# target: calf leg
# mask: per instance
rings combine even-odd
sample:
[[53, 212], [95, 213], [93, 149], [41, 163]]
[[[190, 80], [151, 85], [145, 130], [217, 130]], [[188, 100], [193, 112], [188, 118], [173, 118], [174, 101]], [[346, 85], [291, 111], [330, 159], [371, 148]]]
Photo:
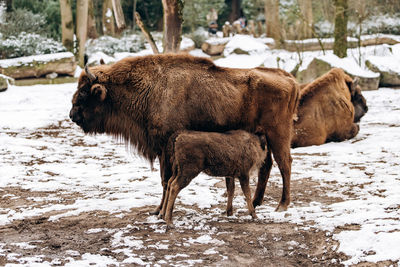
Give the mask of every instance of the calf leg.
[[227, 202], [227, 206], [226, 210], [227, 216], [232, 216], [233, 214], [233, 209], [232, 205], [234, 194], [235, 185], [233, 177], [227, 177], [225, 178], [227, 190], [227, 198], [228, 198]]
[[273, 162], [271, 154], [271, 151], [268, 147], [268, 150], [266, 158], [258, 173], [258, 180], [256, 190], [254, 194], [253, 202], [253, 206], [256, 207], [262, 204], [266, 186], [269, 178]]
[[168, 199], [166, 205], [165, 217], [164, 217], [166, 222], [169, 227], [172, 226], [172, 214], [174, 206], [175, 201], [178, 194], [183, 188], [187, 186], [190, 182], [198, 173], [194, 175], [180, 175], [178, 174], [171, 182], [169, 188], [169, 192]]
[[239, 178], [240, 180], [240, 184], [246, 200], [249, 212], [253, 219], [257, 219], [257, 215], [255, 214], [255, 210], [253, 205], [252, 203], [250, 186], [249, 185], [249, 177], [248, 175], [244, 175]]

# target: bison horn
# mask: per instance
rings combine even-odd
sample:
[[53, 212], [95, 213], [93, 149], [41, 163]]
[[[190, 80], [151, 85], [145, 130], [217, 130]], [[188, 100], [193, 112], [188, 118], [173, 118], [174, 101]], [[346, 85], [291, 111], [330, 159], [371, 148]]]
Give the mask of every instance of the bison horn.
[[85, 68], [85, 71], [88, 77], [91, 82], [95, 81], [97, 78], [94, 74], [90, 72], [88, 68], [88, 64], [86, 64], [84, 70]]

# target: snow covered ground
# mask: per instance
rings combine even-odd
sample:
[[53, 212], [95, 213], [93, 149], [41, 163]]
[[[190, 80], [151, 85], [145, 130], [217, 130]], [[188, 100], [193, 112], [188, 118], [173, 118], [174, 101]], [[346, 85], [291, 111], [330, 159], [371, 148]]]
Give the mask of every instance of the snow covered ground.
[[[92, 263], [115, 264], [163, 265], [173, 262], [178, 265], [194, 265], [204, 263], [205, 258], [196, 259], [187, 254], [173, 254], [172, 238], [158, 241], [148, 246], [145, 236], [132, 234], [142, 225], [147, 225], [157, 235], [165, 230], [161, 221], [146, 213], [129, 220], [127, 224], [113, 228], [107, 227], [113, 219], [128, 217], [131, 212], [142, 209], [153, 208], [159, 203], [161, 192], [159, 173], [151, 171], [148, 163], [140, 159], [122, 143], [107, 136], [86, 136], [68, 117], [72, 95], [76, 88], [76, 84], [24, 86], [12, 86], [0, 96], [0, 234], [11, 226], [19, 225], [26, 220], [43, 216], [44, 220], [56, 224], [66, 218], [99, 212], [107, 214], [103, 219], [107, 222], [104, 226], [86, 230], [86, 236], [95, 235], [101, 231], [111, 235], [112, 253], [119, 253], [119, 257], [93, 251], [63, 251], [64, 255], [49, 259], [37, 247], [40, 241], [32, 241], [20, 231], [17, 240], [0, 237], [0, 265], [8, 263], [42, 266], [59, 264], [74, 265], [88, 265]], [[360, 133], [353, 139], [345, 142], [293, 149], [293, 182], [300, 190], [293, 189], [291, 206], [287, 212], [278, 213], [274, 211], [281, 188], [281, 180], [278, 169], [274, 165], [264, 204], [256, 210], [259, 220], [253, 223], [247, 215], [243, 196], [235, 197], [234, 204], [237, 211], [233, 217], [234, 225], [240, 225], [244, 222], [260, 227], [272, 223], [294, 224], [298, 232], [323, 231], [327, 240], [339, 243], [331, 250], [346, 255], [337, 259], [333, 256], [327, 264], [341, 264], [350, 265], [365, 261], [373, 263], [383, 261], [398, 264], [400, 257], [400, 177], [399, 172], [400, 142], [400, 90], [382, 89], [375, 91], [364, 92], [370, 110], [362, 120]], [[222, 214], [226, 202], [224, 186], [215, 186], [223, 180], [202, 174], [180, 193], [176, 206], [174, 220], [178, 233], [193, 231], [197, 236], [183, 238], [181, 246], [186, 247], [206, 245], [203, 257], [220, 257], [220, 264], [230, 257], [221, 252], [227, 245], [213, 226], [212, 222], [228, 223], [230, 219]], [[143, 256], [141, 251], [152, 249], [162, 251], [169, 248], [172, 252], [161, 260]], [[290, 248], [301, 249], [304, 244], [292, 240], [287, 242]], [[300, 186], [303, 182], [314, 186]], [[30, 249], [34, 252], [24, 255]]]

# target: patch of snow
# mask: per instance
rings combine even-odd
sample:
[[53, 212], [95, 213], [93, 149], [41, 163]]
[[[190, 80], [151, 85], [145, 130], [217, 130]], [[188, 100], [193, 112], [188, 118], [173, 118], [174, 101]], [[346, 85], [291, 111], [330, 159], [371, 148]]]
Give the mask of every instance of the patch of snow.
[[192, 49], [195, 47], [195, 44], [193, 40], [184, 36], [183, 36], [180, 44], [180, 48], [181, 50]]
[[14, 66], [29, 65], [33, 63], [34, 62], [49, 62], [65, 58], [70, 58], [75, 56], [70, 52], [62, 52], [60, 53], [50, 54], [40, 55], [36, 55], [32, 56], [15, 58], [11, 59], [6, 59], [0, 60], [0, 68], [6, 68]]
[[209, 55], [205, 53], [200, 49], [193, 49], [195, 50], [191, 50], [189, 53], [190, 55], [198, 57], [205, 57], [210, 58], [210, 55]]
[[392, 57], [386, 57], [372, 56], [365, 58], [380, 70], [380, 71], [396, 73], [396, 74], [400, 75], [400, 63], [399, 65], [400, 59], [394, 59], [392, 55]]
[[[344, 58], [340, 58], [337, 56], [333, 54], [327, 54], [317, 57], [317, 58], [324, 61], [328, 63], [333, 67], [341, 68], [343, 69], [350, 74], [357, 76], [364, 77], [372, 78], [376, 78], [380, 76], [380, 74], [361, 68], [353, 58], [348, 57]], [[301, 69], [304, 69], [308, 67], [303, 64]]]
[[240, 50], [242, 54], [243, 52], [246, 53], [250, 55], [258, 55], [266, 53], [269, 49], [270, 48], [258, 39], [248, 35], [242, 35], [238, 34], [231, 38], [231, 39], [226, 45], [223, 53], [225, 57], [226, 57]]
[[268, 54], [260, 55], [243, 55], [231, 54], [224, 58], [221, 58], [214, 61], [214, 62], [217, 66], [235, 68], [252, 68], [257, 67], [262, 65], [265, 60], [268, 56]]
[[106, 65], [107, 64], [108, 64], [116, 62], [115, 58], [112, 57], [100, 51], [98, 52], [94, 52], [96, 53], [91, 54], [88, 60], [88, 64], [91, 65], [100, 65], [100, 60], [103, 59]]

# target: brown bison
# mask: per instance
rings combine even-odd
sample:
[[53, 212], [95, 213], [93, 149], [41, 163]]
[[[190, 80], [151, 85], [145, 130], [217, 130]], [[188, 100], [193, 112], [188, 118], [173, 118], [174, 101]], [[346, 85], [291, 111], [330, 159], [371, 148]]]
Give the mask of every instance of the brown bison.
[[160, 214], [170, 226], [172, 222], [172, 214], [175, 200], [180, 191], [190, 183], [201, 171], [211, 176], [228, 176], [227, 181], [228, 197], [227, 214], [232, 216], [232, 204], [234, 189], [234, 182], [233, 178], [239, 178], [242, 189], [246, 200], [250, 215], [254, 218], [257, 218], [251, 197], [251, 192], [249, 184], [249, 177], [251, 170], [258, 170], [266, 157], [266, 143], [265, 136], [257, 136], [242, 130], [235, 130], [222, 133], [193, 131], [183, 131], [172, 135], [169, 140], [166, 151], [171, 163], [173, 174], [168, 183], [166, 197]]
[[359, 132], [359, 126], [356, 124], [368, 110], [365, 99], [362, 95], [357, 79], [354, 80], [341, 69], [335, 68], [311, 83], [304, 85], [300, 93], [300, 102], [298, 108], [298, 118], [294, 123], [294, 133], [292, 141], [292, 147], [300, 147], [314, 145], [319, 145], [331, 141], [341, 141], [352, 138]]
[[[78, 82], [78, 88], [73, 97], [70, 118], [83, 129], [85, 133], [104, 133], [123, 138], [133, 146], [137, 148], [138, 152], [151, 161], [159, 157], [163, 189], [162, 201], [154, 213], [160, 212], [164, 199], [168, 181], [172, 174], [172, 170], [169, 160], [165, 155], [165, 148], [171, 135], [180, 130], [191, 130], [213, 132], [222, 132], [230, 130], [241, 129], [260, 135], [266, 135], [269, 147], [266, 160], [260, 169], [258, 185], [263, 185], [272, 165], [271, 150], [281, 172], [283, 181], [282, 197], [276, 210], [286, 210], [290, 200], [290, 184], [291, 166], [290, 143], [292, 135], [293, 120], [299, 97], [299, 86], [293, 77], [286, 72], [278, 69], [257, 68], [251, 69], [230, 69], [216, 66], [211, 60], [187, 55], [164, 54], [122, 59], [111, 66], [101, 65], [82, 72]], [[257, 186], [253, 204], [257, 205], [261, 203], [263, 196], [262, 186]]]

